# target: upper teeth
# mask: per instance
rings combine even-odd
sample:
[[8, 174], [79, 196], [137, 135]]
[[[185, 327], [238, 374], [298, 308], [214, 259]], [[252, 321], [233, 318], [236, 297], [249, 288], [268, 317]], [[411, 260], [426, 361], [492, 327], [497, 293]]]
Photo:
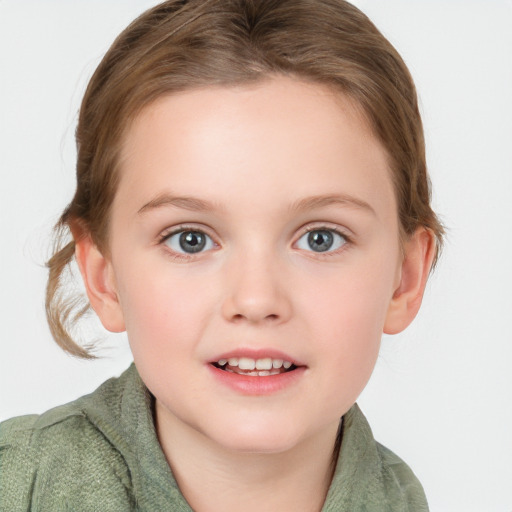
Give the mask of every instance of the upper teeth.
[[227, 359], [221, 359], [217, 362], [219, 366], [225, 366], [227, 363], [230, 366], [237, 367], [243, 370], [271, 370], [272, 368], [277, 369], [283, 367], [288, 370], [293, 364], [289, 361], [285, 361], [281, 359], [275, 359], [268, 357], [269, 358], [254, 359], [246, 357], [234, 357]]

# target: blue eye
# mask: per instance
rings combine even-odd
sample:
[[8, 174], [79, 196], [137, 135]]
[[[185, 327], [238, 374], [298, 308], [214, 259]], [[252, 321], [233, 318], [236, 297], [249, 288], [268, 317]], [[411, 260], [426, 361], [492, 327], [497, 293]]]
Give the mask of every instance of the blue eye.
[[346, 237], [335, 231], [330, 229], [319, 229], [315, 230], [312, 230], [303, 235], [297, 242], [297, 248], [320, 253], [323, 252], [333, 251], [342, 247], [347, 241]]
[[214, 242], [210, 237], [201, 231], [187, 230], [182, 230], [167, 237], [163, 242], [174, 251], [178, 253], [183, 253], [192, 254], [211, 249], [214, 247]]

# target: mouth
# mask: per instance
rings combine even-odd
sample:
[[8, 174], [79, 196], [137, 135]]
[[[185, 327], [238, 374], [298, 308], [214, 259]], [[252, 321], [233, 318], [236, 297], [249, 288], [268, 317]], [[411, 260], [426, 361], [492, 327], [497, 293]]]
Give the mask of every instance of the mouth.
[[247, 357], [232, 357], [225, 359], [221, 359], [211, 363], [214, 367], [227, 372], [252, 377], [267, 377], [291, 372], [299, 368], [292, 362], [287, 360], [269, 357], [255, 359]]

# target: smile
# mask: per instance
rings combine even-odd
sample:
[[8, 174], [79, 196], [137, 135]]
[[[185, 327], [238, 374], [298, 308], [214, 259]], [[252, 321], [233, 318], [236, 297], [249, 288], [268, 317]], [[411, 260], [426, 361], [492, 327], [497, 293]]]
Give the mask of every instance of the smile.
[[291, 362], [286, 360], [268, 357], [256, 359], [245, 357], [231, 357], [227, 359], [220, 359], [212, 365], [225, 371], [242, 375], [257, 377], [264, 377], [281, 374], [295, 369], [297, 367]]
[[289, 390], [301, 383], [308, 370], [308, 366], [283, 352], [270, 348], [262, 348], [257, 349], [246, 347], [240, 348], [218, 355], [210, 360], [207, 365], [215, 381], [239, 394], [248, 396], [259, 396], [276, 394], [285, 390]]

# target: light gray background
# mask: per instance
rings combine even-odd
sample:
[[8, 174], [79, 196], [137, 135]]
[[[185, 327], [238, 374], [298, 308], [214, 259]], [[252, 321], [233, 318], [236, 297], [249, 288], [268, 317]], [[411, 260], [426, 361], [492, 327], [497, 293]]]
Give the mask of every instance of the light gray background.
[[[433, 512], [512, 512], [512, 501], [512, 257], [512, 0], [361, 0], [357, 3], [401, 52], [417, 82], [426, 129], [429, 166], [434, 186], [434, 204], [449, 229], [445, 253], [429, 285], [420, 316], [404, 334], [384, 339], [381, 355], [371, 382], [359, 401], [379, 440], [402, 456], [414, 469], [424, 485]], [[108, 376], [119, 374], [131, 361], [124, 336], [108, 336], [106, 358], [93, 362], [76, 361], [62, 353], [51, 340], [46, 326], [43, 305], [46, 274], [43, 263], [49, 252], [49, 230], [71, 198], [74, 185], [74, 132], [78, 105], [89, 77], [116, 34], [139, 13], [156, 2], [144, 0], [0, 0], [0, 278], [0, 418], [41, 411], [91, 391]]]

